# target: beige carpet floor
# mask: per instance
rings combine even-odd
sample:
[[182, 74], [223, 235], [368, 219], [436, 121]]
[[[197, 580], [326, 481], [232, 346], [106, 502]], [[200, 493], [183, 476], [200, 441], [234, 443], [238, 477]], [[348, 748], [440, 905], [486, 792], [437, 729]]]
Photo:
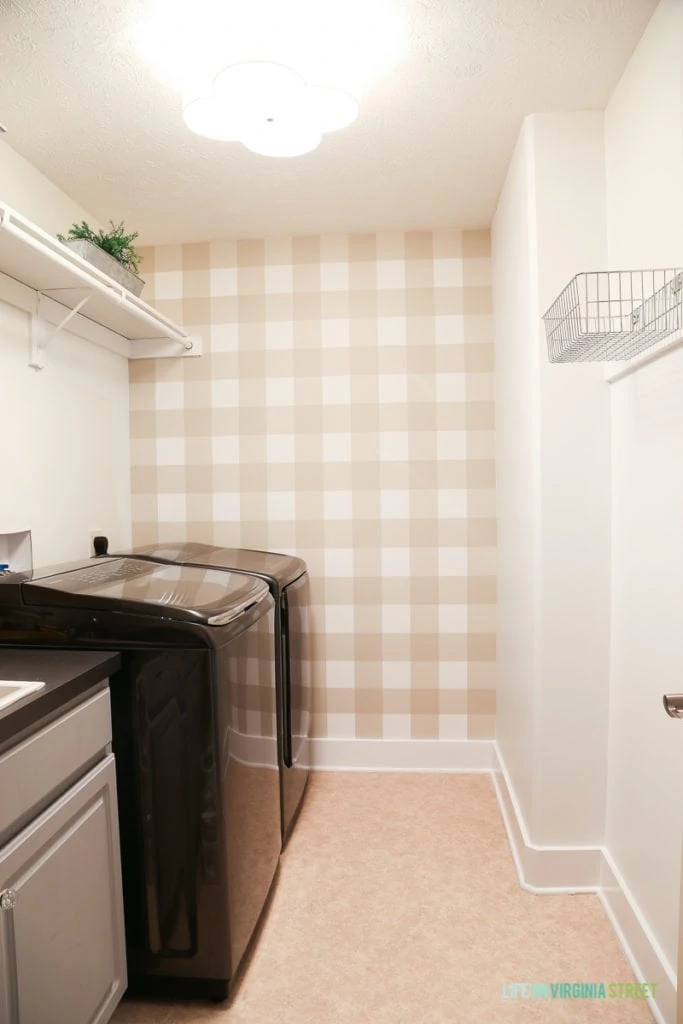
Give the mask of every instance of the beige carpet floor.
[[113, 1019], [116, 1024], [430, 1024], [515, 1024], [525, 1022], [588, 1024], [652, 1024], [647, 1003], [630, 999], [576, 1000], [503, 998], [503, 986], [513, 983], [634, 982], [633, 978], [596, 895], [532, 895], [520, 889], [490, 779], [486, 775], [322, 774], [313, 776], [300, 822], [284, 856], [276, 891], [258, 943], [230, 1004], [123, 1002]]

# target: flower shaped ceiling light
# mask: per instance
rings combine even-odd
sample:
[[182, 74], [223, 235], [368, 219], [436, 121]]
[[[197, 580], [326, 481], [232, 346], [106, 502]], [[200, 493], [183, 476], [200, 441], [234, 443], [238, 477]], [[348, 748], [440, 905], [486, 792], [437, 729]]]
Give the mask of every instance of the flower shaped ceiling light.
[[158, 76], [181, 92], [184, 121], [192, 131], [213, 139], [243, 143], [249, 150], [270, 156], [294, 156], [316, 149], [324, 133], [340, 130], [355, 122], [359, 112], [359, 98], [372, 80], [398, 60], [404, 50], [404, 25], [392, 5], [403, 0], [192, 0], [136, 0], [143, 14], [132, 28], [137, 47]]
[[216, 75], [209, 89], [190, 99], [184, 105], [184, 119], [189, 128], [198, 134], [224, 141], [241, 141], [250, 151], [269, 156], [286, 157], [304, 154], [316, 148], [320, 144], [322, 133], [336, 131], [346, 127], [355, 121], [360, 107], [356, 98], [346, 91], [328, 86], [308, 85], [298, 73], [283, 65], [262, 61], [249, 61], [231, 65]]

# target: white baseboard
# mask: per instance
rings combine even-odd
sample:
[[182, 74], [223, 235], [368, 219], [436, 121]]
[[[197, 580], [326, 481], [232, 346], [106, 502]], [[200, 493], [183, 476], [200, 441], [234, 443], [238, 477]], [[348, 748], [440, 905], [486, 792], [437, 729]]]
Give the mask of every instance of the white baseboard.
[[650, 1007], [657, 1024], [674, 1024], [677, 1020], [677, 997], [676, 974], [659, 945], [626, 882], [608, 850], [604, 848], [599, 896], [602, 904], [638, 982], [657, 982], [656, 997], [649, 1000]]
[[491, 771], [493, 764], [493, 740], [406, 740], [318, 738], [310, 740], [310, 767], [316, 770], [406, 772], [473, 773]]
[[527, 891], [535, 893], [561, 893], [598, 892], [603, 850], [598, 846], [539, 846], [531, 841], [517, 798], [499, 748], [494, 740], [493, 745], [494, 760], [492, 778], [521, 887]]
[[640, 983], [657, 982], [656, 995], [647, 1002], [657, 1024], [676, 1024], [676, 976], [607, 848], [603, 847], [581, 847], [540, 846], [531, 842], [514, 789], [497, 744], [494, 741], [492, 778], [521, 888], [534, 893], [568, 893], [593, 892], [597, 894], [635, 976]]

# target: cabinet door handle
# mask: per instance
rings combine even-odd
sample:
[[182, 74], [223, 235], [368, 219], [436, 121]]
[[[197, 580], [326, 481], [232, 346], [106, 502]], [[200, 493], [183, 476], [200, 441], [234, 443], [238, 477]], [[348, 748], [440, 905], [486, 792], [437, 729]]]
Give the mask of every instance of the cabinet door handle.
[[667, 694], [663, 696], [663, 703], [667, 714], [673, 718], [683, 718], [683, 694]]
[[8, 888], [0, 892], [0, 910], [8, 912], [12, 912], [16, 906], [17, 898], [17, 894], [15, 890]]
[[0, 988], [0, 1024], [20, 1024], [19, 1018], [18, 987], [14, 919], [14, 911], [17, 901], [17, 891], [10, 888], [0, 891], [0, 971], [4, 978], [4, 983]]

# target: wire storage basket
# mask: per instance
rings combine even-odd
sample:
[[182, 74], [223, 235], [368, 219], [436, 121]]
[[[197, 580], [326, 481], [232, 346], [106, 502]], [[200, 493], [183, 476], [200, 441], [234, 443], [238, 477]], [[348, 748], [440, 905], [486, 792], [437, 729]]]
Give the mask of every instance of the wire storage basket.
[[630, 359], [683, 327], [683, 269], [665, 269], [661, 270], [580, 273], [574, 277], [543, 316], [550, 362], [621, 361]]

